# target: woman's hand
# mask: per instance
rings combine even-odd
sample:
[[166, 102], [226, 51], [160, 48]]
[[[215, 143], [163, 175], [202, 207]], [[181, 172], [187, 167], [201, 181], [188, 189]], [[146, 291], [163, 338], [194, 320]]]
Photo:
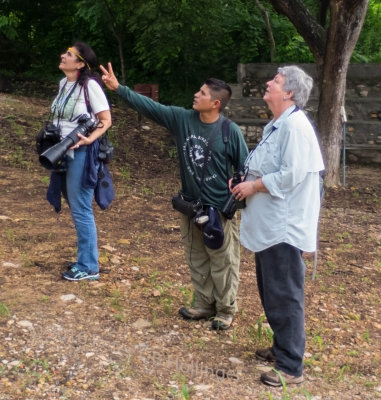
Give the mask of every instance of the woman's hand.
[[69, 148], [70, 150], [74, 149], [78, 149], [80, 146], [87, 145], [91, 144], [92, 142], [89, 138], [82, 135], [83, 134], [78, 133], [79, 141], [73, 146]]
[[111, 64], [109, 61], [108, 66], [108, 70], [107, 70], [101, 65], [100, 64], [100, 68], [103, 74], [102, 76], [102, 80], [108, 89], [112, 90], [114, 91], [118, 89], [119, 83], [113, 71], [113, 69]]
[[259, 178], [253, 181], [245, 181], [237, 185], [232, 189], [231, 188], [231, 183], [229, 180], [229, 187], [233, 195], [235, 196], [236, 200], [241, 201], [245, 199], [246, 197], [251, 196], [258, 192], [261, 192], [268, 193], [267, 189], [264, 185], [261, 178]]
[[69, 149], [77, 149], [81, 146], [86, 145], [90, 145], [98, 138], [110, 128], [112, 122], [110, 110], [105, 110], [96, 114], [97, 118], [99, 122], [98, 125], [88, 137], [78, 133], [79, 141], [73, 146]]
[[256, 192], [254, 184], [255, 181], [245, 181], [235, 186], [231, 191], [234, 196], [236, 200], [240, 201], [244, 200], [247, 196], [253, 195]]

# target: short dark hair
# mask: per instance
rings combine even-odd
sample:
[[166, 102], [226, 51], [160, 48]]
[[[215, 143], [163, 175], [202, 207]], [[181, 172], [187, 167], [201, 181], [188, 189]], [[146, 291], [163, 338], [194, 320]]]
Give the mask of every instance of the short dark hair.
[[231, 97], [232, 91], [229, 85], [225, 82], [221, 80], [214, 78], [207, 78], [209, 79], [205, 80], [204, 84], [208, 86], [211, 92], [211, 96], [212, 100], [216, 99], [220, 100], [221, 105], [219, 111], [222, 112], [228, 103]]

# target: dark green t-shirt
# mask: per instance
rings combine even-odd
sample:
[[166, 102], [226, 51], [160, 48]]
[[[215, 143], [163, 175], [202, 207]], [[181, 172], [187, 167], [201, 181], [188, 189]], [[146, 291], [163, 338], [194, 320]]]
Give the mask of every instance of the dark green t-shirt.
[[[240, 171], [248, 154], [248, 150], [241, 131], [235, 123], [231, 122], [229, 128], [230, 132], [229, 141], [225, 146], [223, 141], [221, 121], [210, 123], [204, 123], [200, 120], [198, 111], [189, 110], [179, 107], [163, 105], [135, 92], [127, 87], [119, 85], [117, 93], [124, 98], [129, 106], [148, 118], [165, 127], [171, 132], [175, 140], [179, 159], [180, 171], [183, 192], [194, 199], [198, 199], [200, 195], [200, 185], [207, 147], [216, 125], [217, 129], [216, 136], [212, 143], [205, 172], [201, 198], [204, 205], [211, 205], [221, 210], [229, 195], [228, 188], [228, 180], [232, 175], [233, 171]], [[226, 173], [226, 164], [228, 171], [228, 177]]]

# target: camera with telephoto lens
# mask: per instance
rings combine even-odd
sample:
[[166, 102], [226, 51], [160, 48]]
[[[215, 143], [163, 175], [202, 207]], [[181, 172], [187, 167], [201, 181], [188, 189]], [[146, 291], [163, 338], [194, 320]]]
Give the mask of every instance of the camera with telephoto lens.
[[[239, 201], [236, 200], [233, 194], [230, 194], [230, 195], [227, 201], [221, 211], [222, 214], [228, 219], [232, 219], [237, 209], [243, 209], [246, 205], [246, 204], [245, 200]], [[241, 173], [237, 172], [236, 171], [233, 175], [231, 186], [233, 188], [237, 185], [242, 182]]]
[[92, 118], [85, 114], [81, 114], [78, 118], [78, 126], [60, 142], [49, 148], [45, 151], [39, 156], [39, 160], [43, 167], [50, 170], [58, 168], [60, 164], [68, 149], [78, 143], [80, 139], [77, 133], [79, 133], [85, 136], [96, 128], [97, 124]]

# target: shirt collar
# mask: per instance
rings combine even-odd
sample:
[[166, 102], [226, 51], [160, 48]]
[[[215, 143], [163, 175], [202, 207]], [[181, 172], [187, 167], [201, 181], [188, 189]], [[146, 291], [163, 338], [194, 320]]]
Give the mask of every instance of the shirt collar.
[[292, 105], [286, 109], [276, 121], [274, 121], [273, 126], [272, 124], [273, 129], [277, 129], [282, 122], [296, 109], [296, 105]]

